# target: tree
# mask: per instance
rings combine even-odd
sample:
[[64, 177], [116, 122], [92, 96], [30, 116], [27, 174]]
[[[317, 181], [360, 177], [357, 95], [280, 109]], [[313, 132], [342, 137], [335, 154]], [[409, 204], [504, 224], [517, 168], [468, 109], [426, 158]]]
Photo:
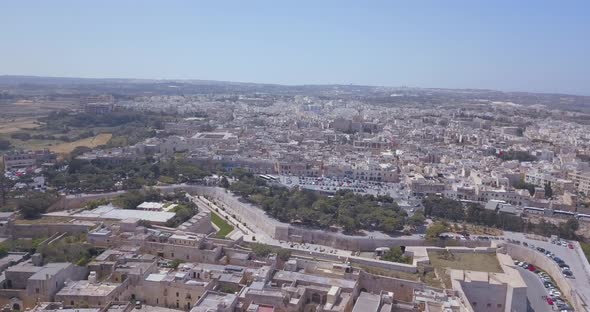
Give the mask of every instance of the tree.
[[425, 217], [422, 211], [417, 211], [409, 219], [409, 224], [413, 226], [420, 226], [424, 224], [426, 218]]
[[179, 259], [175, 259], [170, 262], [170, 267], [174, 269], [177, 269], [178, 267], [183, 261]]
[[444, 233], [449, 231], [448, 225], [446, 223], [440, 222], [435, 222], [428, 227], [426, 231], [426, 238], [429, 239], [433, 240], [438, 239], [440, 234]]
[[251, 248], [254, 253], [256, 256], [264, 258], [273, 252], [271, 251], [273, 251], [271, 246], [261, 243], [255, 243], [251, 245]]
[[276, 252], [277, 254], [277, 258], [285, 262], [289, 260], [291, 256], [291, 252], [289, 249], [281, 248]]
[[4, 139], [0, 139], [0, 150], [8, 150], [11, 146], [11, 142], [8, 140]]
[[220, 187], [228, 189], [230, 186], [230, 184], [228, 180], [225, 176], [223, 176], [220, 181], [219, 184]]
[[3, 171], [0, 175], [0, 194], [2, 202], [1, 201], [2, 205], [6, 205], [6, 200], [11, 188], [14, 186], [15, 182], [11, 180], [6, 177]]
[[565, 222], [560, 223], [558, 227], [559, 235], [560, 237], [568, 239], [576, 239], [576, 233], [575, 233], [579, 228], [579, 224], [578, 220], [574, 218], [570, 218]]
[[39, 217], [41, 214], [46, 212], [48, 208], [53, 202], [55, 199], [51, 194], [35, 192], [31, 194], [25, 194], [25, 197], [19, 200], [17, 207], [18, 210], [24, 218], [29, 219], [33, 219]]
[[545, 198], [549, 199], [553, 197], [553, 192], [550, 181], [545, 184]]
[[400, 246], [396, 246], [391, 248], [381, 257], [381, 260], [390, 261], [390, 262], [407, 263], [411, 263], [411, 257], [407, 256], [404, 255], [402, 250]]

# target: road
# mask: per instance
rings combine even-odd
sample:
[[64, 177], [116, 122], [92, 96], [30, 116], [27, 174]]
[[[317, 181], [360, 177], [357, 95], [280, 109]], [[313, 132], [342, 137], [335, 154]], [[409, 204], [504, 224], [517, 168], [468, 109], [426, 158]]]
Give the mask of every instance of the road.
[[520, 273], [523, 279], [527, 286], [527, 296], [529, 307], [528, 312], [550, 312], [553, 310], [551, 308], [542, 297], [547, 295], [547, 292], [540, 280], [538, 276], [534, 273], [519, 267], [515, 267]]

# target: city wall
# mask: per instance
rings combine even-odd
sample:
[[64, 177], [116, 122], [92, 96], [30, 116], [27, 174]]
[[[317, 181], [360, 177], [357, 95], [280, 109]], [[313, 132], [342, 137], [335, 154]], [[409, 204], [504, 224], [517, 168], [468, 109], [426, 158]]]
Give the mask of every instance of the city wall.
[[545, 271], [549, 274], [566, 297], [575, 309], [577, 311], [590, 311], [577, 292], [576, 289], [572, 288], [570, 283], [568, 283], [567, 278], [562, 274], [558, 265], [543, 254], [532, 249], [512, 244], [505, 244], [505, 250], [508, 255], [515, 259], [529, 263]]
[[[175, 185], [158, 187], [160, 190], [169, 192], [183, 190], [193, 195], [207, 196], [215, 201], [219, 205], [248, 225], [261, 230], [269, 236], [278, 240], [318, 244], [335, 248], [359, 251], [373, 251], [379, 247], [436, 245], [442, 247], [445, 242], [427, 242], [422, 239], [403, 237], [375, 237], [346, 235], [338, 233], [293, 226], [289, 224], [280, 222], [270, 217], [261, 209], [243, 201], [238, 197], [222, 188], [197, 185]], [[81, 198], [64, 197], [58, 206], [67, 207], [69, 209], [80, 208], [84, 202], [101, 198], [112, 198], [122, 193], [120, 192], [103, 194], [94, 194], [89, 197]], [[454, 244], [471, 247], [489, 246], [489, 242], [481, 241], [467, 240], [465, 241], [454, 241]]]
[[[381, 247], [406, 246], [421, 246], [434, 244], [421, 239], [403, 238], [372, 238], [364, 236], [354, 236], [337, 233], [294, 226], [280, 222], [269, 217], [263, 210], [248, 203], [243, 202], [236, 196], [219, 187], [195, 186], [187, 186], [181, 188], [192, 194], [197, 195], [207, 196], [222, 204], [225, 209], [231, 213], [239, 217], [248, 224], [252, 224], [263, 231], [271, 237], [278, 240], [310, 243], [323, 245], [341, 249], [364, 251], [372, 251], [376, 248]], [[469, 247], [489, 246], [489, 242], [479, 241], [456, 241], [458, 244]]]

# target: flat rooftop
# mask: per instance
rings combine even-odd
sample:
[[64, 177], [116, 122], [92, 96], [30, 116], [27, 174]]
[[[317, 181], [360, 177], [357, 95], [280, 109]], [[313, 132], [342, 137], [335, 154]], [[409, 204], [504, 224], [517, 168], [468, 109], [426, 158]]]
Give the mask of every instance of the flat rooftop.
[[356, 302], [352, 311], [355, 312], [378, 312], [381, 300], [379, 295], [372, 294], [365, 292], [361, 292], [361, 293]]
[[121, 284], [117, 283], [91, 283], [87, 280], [83, 280], [79, 281], [74, 281], [70, 282], [61, 289], [55, 296], [76, 296], [97, 297], [101, 297], [106, 296], [116, 290]]
[[91, 210], [78, 213], [70, 214], [65, 211], [46, 214], [48, 216], [68, 216], [83, 219], [101, 219], [120, 220], [120, 221], [132, 218], [136, 218], [142, 220], [159, 223], [164, 223], [174, 217], [175, 213], [172, 212], [158, 211], [136, 210], [132, 209], [121, 209], [111, 205], [103, 205]]
[[297, 272], [283, 271], [279, 271], [274, 275], [273, 279], [285, 281], [296, 281], [311, 284], [326, 286], [334, 286], [349, 290], [353, 289], [355, 285], [355, 281], [353, 281], [335, 278], [325, 277], [307, 274]]
[[209, 309], [217, 309], [218, 306], [221, 305], [225, 307], [229, 307], [237, 301], [237, 296], [234, 294], [229, 294], [211, 291], [207, 291], [200, 300], [196, 303], [195, 307], [190, 312], [205, 312], [212, 311]]

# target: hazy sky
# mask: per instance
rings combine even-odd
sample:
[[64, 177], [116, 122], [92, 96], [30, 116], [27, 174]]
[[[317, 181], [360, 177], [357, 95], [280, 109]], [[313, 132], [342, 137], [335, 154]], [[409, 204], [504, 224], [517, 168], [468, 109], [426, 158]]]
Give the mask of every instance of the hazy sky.
[[301, 1], [260, 1], [252, 0], [230, 1], [111, 1], [105, 0], [83, 1], [48, 1], [0, 0], [0, 74], [128, 78], [183, 78], [295, 84], [351, 83], [372, 85], [495, 89], [590, 94], [590, 1], [483, 1], [454, 1], [448, 0], [426, 1]]

